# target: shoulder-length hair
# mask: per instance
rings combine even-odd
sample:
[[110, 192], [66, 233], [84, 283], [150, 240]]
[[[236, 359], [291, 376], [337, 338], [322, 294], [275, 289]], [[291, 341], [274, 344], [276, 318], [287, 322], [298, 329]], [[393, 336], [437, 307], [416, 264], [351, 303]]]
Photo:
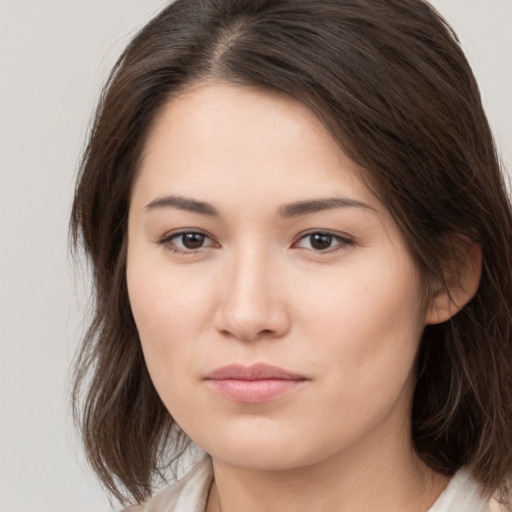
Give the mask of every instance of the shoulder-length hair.
[[505, 489], [512, 467], [512, 219], [510, 206], [491, 133], [474, 76], [451, 28], [424, 0], [178, 0], [168, 6], [136, 35], [118, 60], [101, 97], [79, 173], [71, 220], [72, 243], [76, 249], [82, 246], [91, 263], [94, 283], [94, 314], [77, 358], [73, 402], [90, 463], [108, 490], [121, 501], [142, 501], [151, 494], [154, 477], [181, 453], [186, 441], [156, 393], [146, 367], [128, 298], [125, 273], [127, 225], [130, 190], [148, 130], [163, 105], [189, 85], [206, 80], [221, 80], [283, 93], [312, 108], [344, 151], [370, 175], [368, 184], [393, 215], [426, 283], [442, 283], [449, 290], [446, 274], [454, 275], [464, 243], [479, 244], [484, 248], [481, 282], [476, 296], [452, 320], [425, 328], [417, 359], [417, 379], [412, 410], [412, 440], [419, 457], [435, 470], [447, 475], [466, 465], [489, 492]]

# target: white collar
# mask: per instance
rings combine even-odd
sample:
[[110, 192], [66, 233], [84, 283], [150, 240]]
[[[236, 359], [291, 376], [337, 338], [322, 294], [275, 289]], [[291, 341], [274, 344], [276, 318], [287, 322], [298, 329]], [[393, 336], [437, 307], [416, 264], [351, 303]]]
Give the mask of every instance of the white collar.
[[462, 468], [453, 476], [446, 488], [433, 505], [427, 512], [487, 512], [489, 509], [489, 498], [484, 496], [481, 485], [475, 481], [467, 469]]

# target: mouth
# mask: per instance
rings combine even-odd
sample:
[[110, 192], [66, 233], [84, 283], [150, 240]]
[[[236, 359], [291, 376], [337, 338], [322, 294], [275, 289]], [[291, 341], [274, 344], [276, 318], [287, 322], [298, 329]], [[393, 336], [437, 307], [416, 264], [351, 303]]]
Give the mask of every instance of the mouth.
[[275, 399], [295, 389], [308, 380], [306, 377], [288, 371], [279, 367], [260, 363], [248, 367], [236, 364], [222, 367], [213, 371], [204, 379], [214, 391], [227, 398], [236, 402], [247, 403], [264, 403]]

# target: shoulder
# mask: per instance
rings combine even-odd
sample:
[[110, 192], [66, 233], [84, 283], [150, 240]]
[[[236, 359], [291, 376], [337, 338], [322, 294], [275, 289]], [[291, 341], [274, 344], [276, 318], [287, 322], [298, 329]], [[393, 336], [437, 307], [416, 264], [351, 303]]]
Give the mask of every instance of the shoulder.
[[205, 508], [208, 495], [213, 479], [213, 473], [210, 459], [207, 457], [199, 462], [182, 478], [176, 483], [164, 489], [144, 503], [126, 508], [121, 512], [203, 512]]

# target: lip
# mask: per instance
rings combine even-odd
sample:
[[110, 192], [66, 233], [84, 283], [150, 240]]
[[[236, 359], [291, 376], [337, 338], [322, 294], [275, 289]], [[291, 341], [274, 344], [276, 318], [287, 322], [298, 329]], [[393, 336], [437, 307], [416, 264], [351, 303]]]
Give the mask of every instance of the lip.
[[229, 365], [219, 368], [210, 373], [205, 379], [214, 391], [231, 400], [244, 403], [263, 403], [277, 398], [295, 389], [308, 379], [303, 376], [273, 365], [259, 363], [248, 367], [237, 364]]

